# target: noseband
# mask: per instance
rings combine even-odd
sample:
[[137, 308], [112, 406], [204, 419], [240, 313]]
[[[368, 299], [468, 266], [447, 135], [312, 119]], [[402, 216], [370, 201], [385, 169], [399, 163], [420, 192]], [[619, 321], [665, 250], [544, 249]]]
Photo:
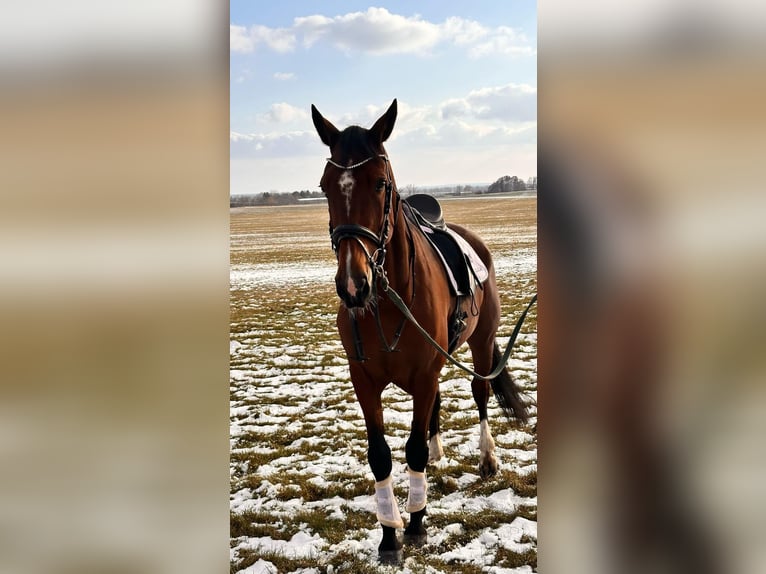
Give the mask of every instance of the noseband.
[[[394, 195], [394, 191], [389, 160], [385, 154], [375, 155], [352, 165], [344, 166], [335, 162], [331, 158], [327, 158], [327, 162], [334, 166], [344, 170], [354, 169], [378, 157], [382, 158], [386, 164], [386, 172], [384, 210], [380, 231], [377, 233], [364, 226], [356, 224], [342, 224], [334, 228], [330, 226], [330, 236], [333, 249], [337, 257], [341, 241], [345, 239], [354, 239], [360, 244], [371, 266], [374, 275], [382, 274], [382, 267], [385, 260], [386, 246], [390, 239], [390, 227], [389, 216]], [[365, 238], [371, 241], [376, 248], [371, 255], [361, 238]]]

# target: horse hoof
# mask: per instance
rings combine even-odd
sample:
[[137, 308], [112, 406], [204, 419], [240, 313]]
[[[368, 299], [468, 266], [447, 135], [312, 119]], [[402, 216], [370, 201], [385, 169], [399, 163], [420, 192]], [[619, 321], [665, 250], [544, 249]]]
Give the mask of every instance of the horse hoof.
[[403, 540], [406, 545], [419, 547], [425, 545], [427, 542], [427, 533], [421, 533], [409, 534], [405, 532]]
[[394, 565], [399, 566], [403, 564], [403, 549], [394, 549], [392, 550], [379, 550], [378, 555], [380, 565]]
[[498, 470], [498, 465], [497, 460], [493, 458], [484, 461], [480, 463], [479, 468], [479, 472], [481, 479], [487, 479], [492, 477], [496, 475]]

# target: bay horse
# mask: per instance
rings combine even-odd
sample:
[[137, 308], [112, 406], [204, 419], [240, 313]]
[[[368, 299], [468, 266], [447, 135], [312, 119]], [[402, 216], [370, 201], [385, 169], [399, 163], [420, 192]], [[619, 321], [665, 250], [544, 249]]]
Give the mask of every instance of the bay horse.
[[[422, 335], [406, 322], [402, 311], [389, 299], [379, 296], [379, 288], [398, 292], [414, 318], [442, 348], [448, 348], [448, 320], [457, 310], [464, 320], [454, 349], [466, 342], [470, 346], [475, 372], [488, 375], [502, 360], [495, 339], [500, 317], [500, 303], [490, 251], [476, 234], [458, 225], [448, 225], [471, 245], [488, 270], [488, 279], [469, 297], [458, 298], [451, 290], [443, 265], [398, 192], [391, 165], [383, 144], [392, 133], [397, 114], [397, 99], [370, 129], [350, 125], [341, 132], [312, 105], [312, 120], [322, 142], [331, 150], [319, 185], [327, 198], [331, 239], [338, 263], [335, 285], [340, 302], [336, 325], [349, 362], [351, 380], [365, 419], [368, 442], [368, 461], [375, 479], [377, 514], [383, 532], [379, 550], [380, 561], [399, 561], [402, 545], [395, 532], [404, 526], [393, 489], [391, 451], [385, 439], [381, 394], [391, 382], [412, 396], [413, 410], [410, 434], [405, 447], [409, 478], [409, 494], [406, 506], [411, 518], [404, 532], [404, 543], [421, 544], [428, 540], [423, 520], [426, 513], [427, 487], [425, 472], [427, 463], [443, 456], [439, 425], [439, 374], [446, 360]], [[479, 415], [480, 447], [479, 473], [483, 479], [494, 475], [498, 467], [486, 414], [491, 383], [475, 376], [470, 384]], [[526, 422], [527, 410], [511, 375], [504, 367], [491, 385], [505, 414]]]

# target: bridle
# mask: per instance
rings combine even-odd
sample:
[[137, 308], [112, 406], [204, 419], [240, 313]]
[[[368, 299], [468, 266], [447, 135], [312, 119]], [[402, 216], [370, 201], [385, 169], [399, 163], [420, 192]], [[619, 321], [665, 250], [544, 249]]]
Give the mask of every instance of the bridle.
[[[391, 239], [392, 226], [389, 217], [394, 199], [396, 200], [393, 227], [395, 229], [399, 216], [401, 199], [394, 187], [389, 158], [384, 154], [377, 154], [351, 165], [344, 166], [327, 157], [327, 163], [344, 170], [354, 169], [376, 158], [382, 158], [386, 166], [386, 177], [384, 183], [385, 193], [383, 215], [378, 234], [364, 226], [357, 224], [341, 224], [334, 228], [330, 225], [329, 231], [333, 250], [338, 259], [340, 243], [345, 239], [355, 240], [361, 247], [370, 266], [372, 276], [370, 284], [373, 302], [377, 300], [377, 289], [378, 283], [384, 292], [388, 293], [390, 289], [389, 282], [384, 266], [388, 243]], [[378, 306], [374, 304], [372, 310], [375, 320], [379, 338], [385, 352], [394, 352], [400, 338], [407, 319], [403, 317], [390, 343], [384, 333]], [[363, 346], [357, 322], [356, 316], [351, 314], [350, 319], [354, 340], [354, 344], [357, 361], [365, 361]], [[414, 245], [408, 225], [407, 230], [410, 247], [409, 264], [412, 289], [411, 288], [410, 305], [414, 302], [415, 288]], [[376, 248], [371, 255], [361, 238], [369, 239]]]
[[[386, 170], [384, 208], [382, 222], [377, 233], [364, 226], [357, 224], [342, 224], [329, 229], [332, 247], [337, 259], [341, 241], [345, 239], [353, 239], [361, 246], [370, 265], [373, 275], [373, 284], [377, 278], [387, 281], [383, 267], [386, 254], [386, 247], [391, 238], [391, 225], [389, 217], [394, 197], [396, 198], [396, 211], [394, 221], [394, 227], [398, 219], [400, 195], [394, 188], [389, 159], [385, 154], [377, 154], [351, 165], [344, 166], [327, 157], [327, 162], [334, 166], [344, 170], [354, 169], [376, 158], [381, 158], [385, 162]], [[365, 238], [372, 242], [376, 250], [371, 254], [361, 238]]]

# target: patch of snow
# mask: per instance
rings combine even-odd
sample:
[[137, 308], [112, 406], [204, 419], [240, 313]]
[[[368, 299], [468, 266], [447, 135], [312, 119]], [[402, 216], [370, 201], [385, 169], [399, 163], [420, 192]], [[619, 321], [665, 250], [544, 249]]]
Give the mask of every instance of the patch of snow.
[[274, 553], [285, 556], [287, 558], [309, 558], [316, 557], [321, 549], [326, 543], [319, 535], [310, 535], [304, 532], [298, 532], [288, 541], [266, 537], [250, 538], [239, 544], [235, 548], [235, 550], [244, 549], [263, 552]]
[[486, 564], [491, 562], [498, 547], [502, 547], [517, 553], [521, 553], [533, 547], [532, 543], [526, 542], [521, 544], [520, 540], [524, 534], [536, 540], [537, 536], [537, 524], [524, 518], [518, 517], [510, 524], [504, 524], [495, 529], [487, 529], [463, 547], [445, 553], [440, 557], [448, 563], [452, 561], [469, 562], [476, 564]]
[[278, 574], [278, 571], [276, 567], [273, 563], [266, 561], [260, 558], [256, 563], [240, 571], [236, 574]]
[[304, 285], [308, 283], [319, 283], [324, 284], [332, 282], [337, 270], [335, 265], [315, 263], [310, 266], [306, 266], [302, 263], [268, 263], [270, 264], [233, 265], [230, 270], [230, 285], [232, 289], [238, 289], [247, 290], [265, 286], [283, 286], [292, 282], [300, 282]]

